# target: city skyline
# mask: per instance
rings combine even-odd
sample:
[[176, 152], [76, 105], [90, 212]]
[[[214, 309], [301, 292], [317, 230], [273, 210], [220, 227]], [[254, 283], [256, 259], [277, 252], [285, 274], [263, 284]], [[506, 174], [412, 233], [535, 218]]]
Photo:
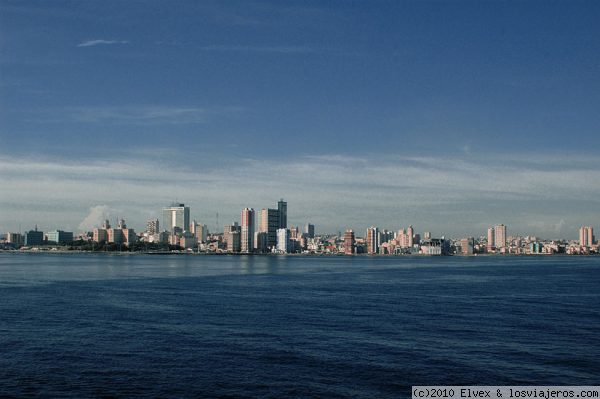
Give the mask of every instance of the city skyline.
[[[143, 224], [146, 228], [137, 230], [152, 235], [162, 233], [172, 236], [184, 237], [190, 234], [197, 238], [197, 229], [200, 236], [205, 238], [208, 230], [213, 234], [222, 234], [226, 243], [231, 232], [237, 233], [236, 246], [244, 253], [252, 252], [248, 248], [257, 248], [263, 240], [266, 247], [278, 247], [280, 230], [286, 230], [288, 235], [293, 234], [294, 239], [301, 235], [306, 238], [312, 238], [318, 236], [337, 236], [345, 241], [348, 232], [355, 236], [353, 228], [345, 228], [343, 234], [342, 230], [315, 232], [315, 224], [308, 222], [303, 226], [287, 224], [287, 201], [282, 198], [277, 203], [277, 208], [264, 207], [255, 212], [254, 208], [243, 207], [238, 217], [224, 225], [219, 225], [217, 212], [214, 229], [210, 230], [208, 225], [191, 217], [191, 208], [185, 204], [175, 201], [161, 209], [162, 223], [156, 218], [150, 218]], [[588, 247], [595, 243], [595, 237], [592, 226], [581, 225], [577, 228], [578, 240], [568, 237], [542, 237], [538, 235], [520, 232], [508, 234], [506, 224], [491, 224], [484, 232], [463, 234], [468, 239], [479, 238], [487, 241], [487, 249], [492, 250], [505, 247], [509, 238], [529, 237], [549, 241], [578, 241]], [[417, 232], [411, 223], [407, 228], [398, 225], [381, 227], [373, 225], [364, 229], [366, 234], [356, 236], [364, 239], [368, 253], [377, 253], [384, 242], [394, 239], [399, 247], [406, 248], [413, 246], [413, 240], [419, 240], [422, 233], [425, 240], [432, 239], [432, 231], [425, 229]], [[98, 230], [104, 230], [106, 236], [111, 228], [110, 217], [98, 212], [94, 217], [101, 217], [91, 228], [67, 233], [72, 234], [89, 235], [95, 241], [103, 241], [98, 236]], [[0, 230], [0, 234], [20, 234], [45, 230], [36, 223], [33, 229], [22, 229], [4, 232]], [[125, 219], [118, 217], [113, 219], [118, 228], [127, 230]], [[452, 240], [461, 239], [460, 236], [453, 236], [440, 232], [433, 235]], [[50, 229], [53, 233], [61, 232], [66, 233], [64, 229], [54, 227]], [[132, 233], [135, 228], [129, 227]]]
[[580, 225], [600, 225], [600, 144], [598, 112], [600, 85], [597, 72], [600, 3], [588, 1], [539, 4], [531, 2], [285, 2], [178, 2], [176, 6], [166, 3], [84, 2], [75, 7], [69, 2], [2, 2], [0, 6], [0, 187], [0, 232], [26, 230], [37, 224], [45, 229], [86, 230], [106, 218], [124, 218], [140, 231], [147, 219], [160, 218], [157, 208], [178, 199], [194, 209], [194, 218], [212, 227], [217, 211], [223, 221], [236, 219], [244, 206], [258, 210], [282, 196], [295, 205], [287, 225], [316, 224], [320, 231], [363, 231], [372, 224], [384, 228], [412, 225], [447, 236], [466, 236], [503, 222], [516, 232], [554, 238], [577, 238]]

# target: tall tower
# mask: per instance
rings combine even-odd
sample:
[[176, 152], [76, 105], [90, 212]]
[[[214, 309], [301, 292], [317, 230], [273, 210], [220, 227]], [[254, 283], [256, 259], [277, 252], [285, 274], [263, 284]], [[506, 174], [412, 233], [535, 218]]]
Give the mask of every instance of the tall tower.
[[286, 203], [283, 199], [279, 199], [277, 211], [278, 209], [278, 220], [279, 218], [278, 228], [281, 229], [281, 228], [286, 229], [287, 227], [287, 201]]
[[253, 251], [254, 247], [253, 238], [254, 240], [254, 222], [255, 214], [254, 209], [250, 208], [244, 208], [241, 213], [241, 252], [245, 253], [249, 253]]
[[353, 231], [354, 230], [346, 230], [344, 234], [344, 254], [349, 255], [351, 255], [355, 253], [355, 235]]
[[490, 250], [494, 248], [495, 244], [495, 228], [493, 227], [489, 227], [487, 233], [487, 249]]
[[407, 241], [408, 247], [412, 248], [414, 244], [414, 230], [412, 225], [409, 225], [406, 232], [407, 236]]
[[150, 235], [158, 234], [159, 232], [159, 220], [157, 219], [152, 219], [147, 221], [146, 229], [146, 233]]
[[495, 238], [494, 243], [496, 248], [502, 248], [506, 247], [507, 243], [506, 228], [506, 226], [502, 224], [495, 226], [494, 231]]
[[581, 226], [580, 230], [579, 231], [579, 238], [580, 246], [587, 247], [591, 247], [593, 244], [593, 228], [590, 226]]
[[276, 209], [261, 209], [260, 214], [259, 227], [259, 231], [266, 233], [266, 244], [268, 249], [275, 247], [277, 243], [277, 232], [279, 224], [279, 211]]
[[277, 233], [277, 241], [276, 246], [277, 252], [282, 253], [289, 253], [290, 251], [290, 233], [288, 229], [282, 228], [277, 230], [276, 235]]
[[367, 252], [370, 254], [375, 254], [379, 253], [379, 246], [380, 242], [379, 235], [379, 229], [376, 227], [369, 227], [367, 230], [366, 236], [367, 244]]
[[163, 208], [163, 218], [162, 225], [167, 231], [172, 232], [177, 228], [181, 229], [181, 231], [187, 231], [190, 225], [190, 208], [181, 203], [182, 204], [173, 204], [169, 207]]

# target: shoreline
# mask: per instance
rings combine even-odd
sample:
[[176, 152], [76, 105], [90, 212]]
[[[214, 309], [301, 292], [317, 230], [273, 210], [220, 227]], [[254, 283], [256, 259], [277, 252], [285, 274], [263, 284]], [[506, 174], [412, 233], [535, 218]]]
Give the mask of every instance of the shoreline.
[[390, 254], [358, 254], [348, 255], [341, 253], [291, 253], [287, 254], [271, 253], [226, 253], [204, 252], [181, 252], [159, 251], [155, 252], [133, 251], [96, 251], [74, 250], [54, 250], [50, 249], [36, 250], [7, 250], [1, 249], [0, 254], [97, 254], [109, 256], [147, 256], [151, 255], [162, 256], [220, 256], [243, 257], [280, 257], [284, 256], [301, 257], [313, 257], [368, 258], [414, 258], [437, 257], [458, 257], [463, 258], [486, 257], [574, 257], [594, 257], [600, 255], [596, 253], [588, 254], [568, 254], [564, 253], [554, 254], [476, 254], [471, 255], [457, 254], [440, 255], [418, 254], [388, 255]]

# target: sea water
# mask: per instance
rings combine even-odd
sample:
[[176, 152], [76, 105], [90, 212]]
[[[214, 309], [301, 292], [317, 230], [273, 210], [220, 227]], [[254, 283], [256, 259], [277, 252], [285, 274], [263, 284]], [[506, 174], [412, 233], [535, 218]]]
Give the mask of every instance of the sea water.
[[81, 254], [0, 254], [0, 396], [85, 397], [324, 397], [410, 397], [410, 385], [596, 385], [600, 383], [600, 257], [424, 257], [184, 256]]

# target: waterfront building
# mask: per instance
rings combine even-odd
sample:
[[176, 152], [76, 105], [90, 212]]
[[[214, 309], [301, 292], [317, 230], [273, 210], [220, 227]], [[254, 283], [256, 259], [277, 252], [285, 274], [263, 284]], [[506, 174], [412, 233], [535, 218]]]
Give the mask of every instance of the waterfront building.
[[122, 234], [124, 242], [127, 246], [131, 246], [131, 245], [136, 243], [137, 241], [137, 236], [135, 233], [134, 229], [126, 228], [122, 228]]
[[226, 246], [227, 251], [236, 253], [241, 251], [241, 228], [237, 222], [230, 225], [226, 225], [224, 228], [224, 232], [223, 236]]
[[543, 253], [543, 249], [544, 247], [542, 243], [540, 242], [531, 242], [529, 245], [530, 253], [535, 254], [539, 254]]
[[124, 241], [123, 233], [122, 229], [118, 228], [111, 228], [107, 230], [107, 242], [117, 244], [123, 244], [125, 240]]
[[268, 251], [267, 240], [267, 233], [258, 231], [254, 233], [254, 248], [256, 252], [261, 253], [265, 253]]
[[591, 226], [581, 226], [579, 230], [579, 242], [580, 246], [585, 247], [590, 247], [594, 244], [594, 240], [593, 229]]
[[193, 248], [196, 243], [196, 237], [190, 232], [185, 231], [179, 238], [179, 246], [185, 249], [188, 249]]
[[25, 233], [24, 242], [24, 246], [43, 245], [44, 243], [44, 236], [43, 232], [37, 230], [37, 226], [36, 225], [35, 230], [31, 230]]
[[278, 227], [279, 229], [283, 228], [287, 228], [287, 201], [286, 203], [283, 199], [279, 199], [277, 211], [278, 209]]
[[495, 248], [499, 249], [504, 248], [507, 246], [506, 226], [502, 224], [494, 226], [494, 244]]
[[47, 233], [47, 239], [48, 243], [61, 244], [69, 243], [73, 241], [73, 233], [71, 232], [67, 232], [60, 230], [56, 230]]
[[284, 228], [281, 228], [277, 230], [277, 238], [276, 251], [279, 253], [289, 253], [290, 251], [290, 233], [288, 229]]
[[401, 248], [411, 248], [414, 244], [414, 230], [412, 226], [409, 226], [407, 230], [405, 231], [404, 229], [400, 229], [397, 234], [395, 240], [397, 244]]
[[356, 244], [355, 235], [353, 231], [354, 230], [346, 230], [344, 234], [344, 254], [349, 255], [355, 254], [356, 250]]
[[194, 220], [194, 225], [193, 234], [195, 235], [197, 243], [205, 243], [207, 240], [208, 233], [208, 229], [207, 225], [198, 223], [197, 224]]
[[24, 241], [23, 239], [23, 235], [20, 233], [12, 233], [8, 232], [6, 236], [6, 242], [12, 246], [16, 248], [20, 247], [22, 246]]
[[[103, 226], [104, 227], [109, 227], [106, 229], [94, 229], [94, 241], [96, 241], [96, 234], [99, 240], [97, 242], [105, 241], [109, 243], [119, 244], [125, 244], [129, 246], [133, 244], [137, 241], [137, 237], [135, 233], [134, 229], [127, 228], [127, 226], [124, 219], [120, 219], [116, 228], [112, 228], [107, 220]], [[100, 239], [104, 231], [106, 232], [106, 239], [102, 240]]]
[[173, 204], [169, 207], [165, 207], [162, 212], [163, 218], [162, 222], [164, 227], [163, 228], [170, 232], [175, 232], [175, 228], [179, 228], [182, 232], [189, 228], [190, 218], [190, 208], [185, 206], [182, 202], [179, 204]]
[[241, 213], [241, 252], [246, 253], [253, 252], [254, 246], [253, 242], [254, 240], [254, 219], [255, 213], [254, 209], [250, 208], [244, 208]]
[[430, 255], [447, 255], [449, 252], [449, 241], [443, 239], [439, 239], [433, 238], [428, 240], [424, 240], [421, 244], [420, 250], [421, 254]]
[[490, 227], [487, 231], [487, 247], [488, 251], [490, 251], [494, 249], [495, 245], [495, 231], [494, 227]]
[[376, 227], [369, 227], [366, 232], [367, 252], [369, 254], [375, 254], [379, 253], [380, 238], [379, 229]]
[[472, 237], [467, 237], [469, 238], [465, 238], [461, 239], [460, 244], [461, 255], [473, 255], [474, 253], [474, 238]]
[[146, 232], [148, 235], [152, 235], [156, 234], [160, 231], [159, 228], [159, 220], [157, 219], [151, 219], [153, 220], [148, 220], [146, 226]]
[[259, 231], [267, 233], [267, 247], [270, 249], [276, 246], [277, 240], [277, 231], [279, 224], [279, 211], [276, 209], [262, 209], [260, 212], [260, 226]]
[[315, 236], [315, 227], [313, 224], [307, 223], [305, 226], [304, 230], [304, 234], [309, 238], [314, 238]]
[[153, 235], [149, 236], [149, 242], [160, 244], [165, 244], [169, 243], [169, 239], [170, 235], [168, 232], [164, 231]]
[[94, 228], [93, 231], [93, 241], [98, 243], [103, 242], [107, 242], [108, 238], [107, 229], [99, 228]]
[[407, 238], [407, 247], [411, 248], [414, 244], [414, 230], [412, 225], [409, 225], [406, 232]]

